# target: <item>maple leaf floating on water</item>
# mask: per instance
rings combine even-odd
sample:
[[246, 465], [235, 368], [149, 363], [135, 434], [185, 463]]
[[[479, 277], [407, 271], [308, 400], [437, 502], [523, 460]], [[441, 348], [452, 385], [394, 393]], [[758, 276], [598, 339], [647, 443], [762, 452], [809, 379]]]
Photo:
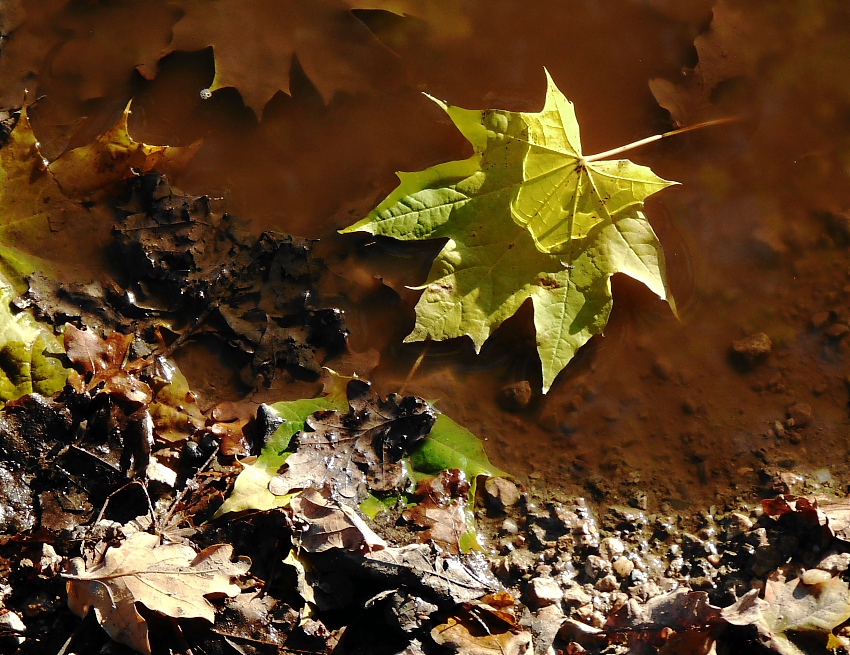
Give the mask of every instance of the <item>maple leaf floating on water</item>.
[[665, 261], [661, 245], [642, 211], [644, 198], [672, 184], [628, 160], [599, 161], [623, 148], [589, 157], [582, 155], [578, 125], [573, 107], [547, 74], [548, 86], [544, 110], [538, 113], [459, 109], [436, 100], [475, 149], [467, 160], [443, 163], [417, 173], [399, 173], [400, 185], [366, 217], [341, 232], [361, 231], [402, 240], [448, 239], [432, 266], [416, 309], [416, 325], [404, 341], [441, 340], [468, 335], [478, 350], [497, 327], [531, 297], [545, 393], [579, 348], [606, 325], [612, 304], [610, 277], [621, 272], [641, 282], [676, 309], [666, 283]]
[[72, 611], [83, 618], [92, 606], [97, 620], [113, 639], [142, 653], [151, 654], [147, 622], [136, 610], [135, 603], [139, 602], [149, 609], [176, 618], [201, 618], [213, 624], [215, 618], [214, 607], [204, 596], [215, 594], [235, 597], [241, 590], [230, 579], [247, 573], [251, 561], [243, 557], [232, 563], [232, 546], [223, 544], [211, 546], [198, 553], [188, 546], [179, 544], [161, 544], [158, 536], [142, 532], [133, 534], [118, 547], [107, 550], [102, 563], [87, 569], [82, 560], [75, 561], [76, 573], [67, 574], [68, 602]]

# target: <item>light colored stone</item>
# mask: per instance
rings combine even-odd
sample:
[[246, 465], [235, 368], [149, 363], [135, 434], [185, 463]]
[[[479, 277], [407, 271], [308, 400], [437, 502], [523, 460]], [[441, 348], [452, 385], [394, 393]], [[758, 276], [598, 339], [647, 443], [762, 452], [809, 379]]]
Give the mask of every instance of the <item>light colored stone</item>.
[[613, 561], [613, 569], [618, 576], [622, 578], [628, 577], [634, 569], [634, 563], [629, 559], [625, 557], [619, 557]]
[[530, 602], [538, 606], [545, 606], [554, 604], [560, 602], [563, 597], [563, 593], [556, 580], [552, 578], [538, 577], [530, 580], [527, 590], [527, 595]]
[[843, 552], [841, 553], [833, 553], [835, 552], [829, 554], [820, 561], [816, 568], [829, 572], [834, 575], [842, 573], [850, 568], [850, 553]]
[[578, 607], [590, 604], [592, 601], [592, 596], [585, 591], [583, 587], [574, 583], [563, 590], [563, 598], [564, 602], [571, 606]]
[[806, 585], [818, 585], [827, 582], [832, 579], [833, 576], [827, 571], [819, 569], [809, 569], [802, 574], [801, 578], [801, 582]]
[[625, 546], [621, 540], [613, 537], [607, 537], [602, 539], [599, 546], [599, 552], [600, 556], [609, 561], [613, 561], [625, 552]]
[[596, 583], [595, 588], [600, 591], [605, 592], [610, 592], [615, 590], [619, 588], [619, 584], [616, 577], [612, 574], [608, 574], [602, 578]]
[[518, 487], [508, 479], [500, 477], [490, 477], [485, 484], [485, 495], [491, 506], [498, 510], [503, 511], [510, 507], [514, 506], [520, 499], [520, 493]]

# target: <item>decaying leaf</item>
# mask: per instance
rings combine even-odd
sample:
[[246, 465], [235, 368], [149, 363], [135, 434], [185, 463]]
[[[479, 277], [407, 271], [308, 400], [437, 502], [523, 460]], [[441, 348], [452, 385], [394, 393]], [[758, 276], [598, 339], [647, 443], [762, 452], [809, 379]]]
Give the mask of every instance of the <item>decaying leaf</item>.
[[612, 304], [610, 276], [622, 272], [642, 282], [674, 308], [665, 279], [665, 262], [661, 247], [641, 208], [645, 197], [673, 184], [654, 175], [649, 169], [626, 160], [604, 161], [582, 155], [574, 109], [548, 76], [547, 100], [542, 112], [534, 114], [493, 110], [471, 111], [438, 102], [476, 151], [469, 159], [440, 164], [419, 173], [400, 173], [400, 185], [366, 217], [341, 232], [361, 231], [402, 240], [448, 239], [432, 266], [416, 309], [416, 325], [405, 341], [442, 340], [468, 335], [478, 351], [493, 331], [530, 297], [533, 305], [538, 348], [542, 364], [544, 393], [582, 345], [605, 327]]
[[317, 307], [309, 243], [303, 239], [267, 231], [257, 238], [235, 217], [216, 211], [209, 197], [184, 195], [170, 186], [165, 177], [153, 174], [136, 178], [129, 186], [129, 198], [121, 208], [126, 214], [112, 235], [123, 257], [125, 274], [132, 283], [134, 295], [167, 311], [198, 322], [203, 317], [203, 327], [250, 357], [254, 374], [272, 380], [281, 368], [302, 379], [314, 379], [320, 375], [322, 354], [334, 354], [345, 349], [347, 333], [342, 312], [336, 309]]
[[308, 552], [321, 552], [333, 548], [337, 548], [366, 553], [384, 549], [388, 546], [385, 541], [378, 536], [353, 509], [334, 500], [329, 489], [307, 489], [296, 495], [289, 503], [297, 525], [302, 528], [298, 534], [297, 540], [298, 546]]
[[304, 429], [306, 420], [313, 413], [319, 411], [345, 411], [348, 405], [345, 393], [345, 379], [335, 376], [331, 392], [326, 396], [314, 399], [302, 399], [278, 403], [260, 408], [267, 422], [272, 422], [278, 426], [270, 435], [259, 457], [251, 464], [244, 465], [235, 482], [232, 490], [225, 502], [217, 511], [213, 518], [218, 518], [228, 513], [250, 510], [263, 511], [288, 504], [289, 496], [275, 496], [269, 489], [269, 483], [291, 454], [288, 450], [291, 439], [300, 431]]
[[67, 152], [49, 165], [40, 151], [28, 119], [26, 108], [22, 109], [20, 117], [6, 144], [0, 151], [0, 243], [4, 248], [0, 253], [4, 273], [20, 292], [26, 289], [21, 276], [31, 273], [37, 268], [51, 272], [51, 265], [29, 255], [22, 260], [5, 250], [10, 246], [16, 251], [43, 254], [45, 241], [49, 234], [90, 215], [89, 204], [99, 191], [140, 171], [149, 171], [153, 166], [179, 169], [194, 152], [196, 147], [179, 149], [147, 145], [134, 141], [127, 131], [128, 106], [118, 123], [93, 143]]
[[103, 393], [121, 398], [131, 403], [146, 405], [152, 400], [152, 392], [150, 386], [138, 378], [138, 372], [127, 368], [127, 353], [134, 336], [113, 332], [104, 340], [92, 330], [81, 330], [70, 324], [66, 324], [64, 331], [64, 340], [65, 350], [71, 362], [86, 378], [86, 385], [89, 390], [97, 389]]
[[403, 518], [415, 527], [421, 530], [420, 538], [423, 542], [430, 541], [449, 552], [457, 554], [461, 552], [461, 538], [468, 531], [466, 509], [469, 498], [470, 484], [459, 470], [451, 469], [442, 472], [437, 476], [420, 480], [413, 495], [418, 504], [403, 512]]
[[198, 406], [196, 397], [189, 387], [188, 381], [174, 363], [159, 357], [154, 360], [159, 372], [159, 379], [166, 383], [156, 391], [149, 408], [159, 436], [167, 441], [174, 442], [185, 440], [205, 425], [206, 420]]
[[826, 644], [833, 629], [850, 618], [850, 585], [839, 577], [833, 577], [821, 583], [808, 585], [801, 581], [802, 569], [792, 565], [786, 565], [770, 574], [766, 582], [763, 600], [755, 590], [743, 596], [734, 604], [722, 610], [723, 619], [734, 625], [755, 625], [767, 646], [784, 655], [805, 655], [805, 650], [794, 641], [803, 635]]
[[244, 557], [232, 563], [232, 545], [213, 545], [198, 553], [188, 546], [176, 544], [161, 544], [158, 536], [140, 532], [132, 535], [119, 546], [107, 550], [101, 563], [87, 570], [81, 559], [76, 564], [82, 569], [66, 575], [70, 609], [82, 618], [92, 606], [98, 621], [113, 639], [143, 653], [150, 654], [147, 623], [136, 609], [135, 603], [139, 602], [149, 609], [176, 618], [201, 618], [212, 623], [215, 617], [214, 606], [204, 597], [213, 594], [234, 597], [240, 592], [239, 587], [232, 583], [232, 578], [247, 573], [251, 562]]
[[397, 488], [403, 482], [402, 457], [427, 435], [435, 420], [434, 412], [425, 402], [413, 397], [400, 397], [392, 393], [385, 401], [374, 397], [367, 382], [354, 379], [348, 383], [347, 396], [351, 411], [346, 414], [334, 411], [316, 412], [306, 420], [307, 429], [301, 432], [297, 451], [286, 460], [286, 469], [270, 481], [269, 490], [279, 497], [294, 490], [327, 487], [344, 498], [356, 499], [368, 488], [385, 491]]
[[213, 46], [217, 72], [210, 88], [237, 87], [247, 105], [260, 115], [267, 101], [278, 91], [289, 92], [289, 81], [293, 55], [297, 55], [300, 66], [327, 101], [338, 91], [353, 92], [372, 87], [376, 71], [387, 65], [390, 57], [370, 31], [349, 10], [357, 3], [344, 3], [340, 0], [315, 0], [306, 3], [289, 0], [253, 0], [250, 12], [245, 9], [243, 0], [185, 0], [182, 4], [184, 15], [174, 27], [172, 42], [166, 52], [178, 50], [194, 51]]
[[674, 630], [684, 630], [716, 624], [720, 621], [720, 611], [709, 603], [709, 598], [707, 592], [693, 591], [686, 588], [680, 588], [671, 592], [654, 597], [645, 603], [632, 599], [611, 615], [606, 623], [606, 628], [615, 629], [640, 630], [670, 628]]
[[390, 547], [364, 555], [346, 551], [338, 551], [338, 563], [350, 570], [352, 574], [377, 579], [389, 588], [401, 586], [406, 587], [446, 607], [475, 600], [495, 591], [499, 585], [490, 573], [486, 565], [476, 567], [473, 560], [441, 554], [428, 544], [415, 544], [401, 547]]

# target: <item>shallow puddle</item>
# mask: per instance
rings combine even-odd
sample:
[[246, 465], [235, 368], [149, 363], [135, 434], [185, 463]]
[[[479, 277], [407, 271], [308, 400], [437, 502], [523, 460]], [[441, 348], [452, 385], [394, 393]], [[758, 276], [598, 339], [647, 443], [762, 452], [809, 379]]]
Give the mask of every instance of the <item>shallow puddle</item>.
[[[256, 231], [271, 228], [318, 240], [326, 302], [339, 302], [347, 312], [352, 351], [380, 353], [378, 368], [359, 371], [386, 393], [400, 389], [439, 401], [438, 407], [488, 441], [489, 456], [502, 468], [566, 491], [588, 494], [598, 501], [701, 506], [754, 489], [761, 469], [777, 466], [804, 472], [824, 468], [845, 484], [848, 453], [847, 347], [840, 327], [850, 319], [850, 260], [847, 256], [850, 220], [836, 216], [850, 207], [850, 18], [842, 3], [773, 2], [770, 11], [753, 3], [721, 3], [741, 18], [732, 34], [748, 69], [711, 98], [745, 121], [681, 136], [630, 153], [632, 159], [681, 184], [649, 200], [646, 211], [664, 246], [679, 317], [639, 284], [618, 275], [613, 281], [614, 309], [604, 338], [596, 338], [579, 353], [545, 397], [535, 394], [528, 408], [509, 413], [496, 402], [501, 387], [524, 380], [539, 390], [540, 372], [529, 306], [504, 324], [476, 356], [469, 341], [404, 345], [419, 292], [405, 288], [422, 283], [439, 245], [400, 244], [335, 233], [361, 217], [396, 186], [395, 170], [412, 171], [469, 155], [469, 145], [421, 90], [461, 107], [539, 111], [545, 88], [544, 66], [576, 106], [585, 152], [600, 152], [671, 128], [668, 112], [659, 107], [647, 83], [652, 78], [682, 81], [682, 70], [698, 64], [694, 40], [710, 28], [711, 3], [638, 2], [466, 0], [454, 22], [430, 23], [367, 11], [359, 16], [387, 46], [373, 49], [384, 71], [362, 94], [339, 94], [326, 102], [297, 59], [291, 66], [291, 97], [279, 92], [258, 117], [227, 87], [201, 100], [216, 71], [211, 51], [170, 54], [152, 80], [128, 72], [166, 47], [174, 15], [164, 2], [117, 3], [101, 16], [95, 5], [24, 2], [28, 17], [7, 46], [5, 103], [24, 87], [15, 82], [40, 52], [48, 64], [33, 66], [39, 82], [29, 97], [34, 127], [48, 154], [85, 142], [113, 123], [132, 97], [131, 133], [142, 142], [181, 145], [204, 140], [179, 185], [187, 193], [221, 195], [231, 213], [253, 219]], [[92, 262], [109, 237], [109, 224], [94, 221], [81, 240], [79, 226], [65, 226], [47, 246], [55, 258], [68, 262], [68, 277], [84, 279], [79, 262]], [[196, 346], [181, 357], [193, 384], [209, 395], [232, 399], [239, 388], [220, 361], [207, 370]], [[732, 341], [762, 331], [774, 345], [766, 360], [744, 371], [729, 358]], [[787, 409], [802, 402], [812, 407], [809, 425], [786, 430]], [[410, 370], [424, 351], [423, 363], [408, 381]], [[765, 47], [763, 41], [778, 38], [782, 47]]]

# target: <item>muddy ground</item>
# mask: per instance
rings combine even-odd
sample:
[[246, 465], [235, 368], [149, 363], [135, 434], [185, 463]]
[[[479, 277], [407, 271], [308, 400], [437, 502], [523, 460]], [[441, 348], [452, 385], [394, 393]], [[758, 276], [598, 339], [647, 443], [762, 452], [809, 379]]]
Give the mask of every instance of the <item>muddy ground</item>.
[[[271, 75], [268, 70], [244, 67], [244, 85], [206, 92], [216, 75], [216, 43], [170, 53], [185, 2], [3, 3], [0, 105], [16, 111], [26, 95], [33, 130], [48, 161], [95, 138], [116, 122], [131, 98], [130, 133], [140, 142], [178, 146], [202, 143], [174, 184], [189, 195], [219, 197], [227, 212], [247, 222], [245, 249], [266, 229], [308, 239], [316, 265], [309, 282], [322, 308], [344, 311], [348, 350], [323, 345], [317, 362], [370, 379], [380, 395], [402, 391], [428, 400], [484, 440], [490, 461], [512, 475], [520, 497], [507, 505], [480, 490], [478, 523], [494, 589], [503, 584], [518, 602], [514, 618], [481, 618], [481, 609], [427, 611], [407, 627], [385, 598], [363, 611], [366, 594], [331, 562], [326, 569], [358, 590], [339, 607], [322, 606], [318, 626], [302, 625], [292, 642], [272, 637], [191, 636], [163, 626], [162, 652], [251, 652], [247, 648], [353, 652], [439, 652], [431, 630], [455, 616], [516, 637], [489, 648], [493, 652], [523, 652], [531, 633], [535, 652], [627, 651], [724, 652], [786, 651], [758, 630], [694, 611], [674, 626], [654, 615], [624, 616], [625, 608], [690, 589], [716, 607], [728, 607], [790, 562], [847, 580], [846, 544], [836, 518], [761, 505], [780, 494], [843, 499], [850, 491], [848, 467], [850, 296], [850, 16], [842, 3], [751, 2], [575, 1], [522, 3], [467, 1], [436, 15], [414, 8], [408, 18], [369, 8], [355, 17], [378, 41], [343, 58], [360, 81], [334, 92], [325, 73], [338, 60], [305, 49], [291, 61], [289, 85], [261, 102], [247, 92]], [[669, 280], [680, 316], [631, 279], [613, 278], [614, 309], [604, 336], [588, 344], [542, 397], [530, 306], [505, 323], [476, 355], [469, 340], [405, 345], [420, 284], [439, 245], [403, 244], [335, 232], [364, 215], [397, 184], [394, 174], [468, 156], [468, 144], [421, 91], [463, 107], [539, 111], [546, 68], [576, 106], [585, 152], [598, 152], [716, 115], [741, 115], [742, 122], [675, 137], [631, 154], [662, 177], [682, 183], [648, 200], [645, 210], [667, 254]], [[73, 507], [74, 522], [107, 531], [95, 522], [107, 495], [122, 485], [117, 478], [85, 500], [40, 510], [2, 537], [3, 603], [25, 624], [6, 623], [8, 652], [59, 652], [74, 633], [73, 652], [120, 652], [90, 620], [82, 625], [66, 608], [62, 568], [81, 546], [65, 515]], [[261, 403], [315, 396], [322, 386], [314, 376], [288, 372], [263, 376], [263, 362], [242, 358], [246, 335], [226, 341], [201, 331], [172, 352], [206, 415], [226, 400], [241, 406], [229, 419], [253, 417]], [[63, 284], [115, 279], [113, 203], [52, 231], [28, 250], [55, 262]], [[255, 562], [289, 547], [283, 516], [274, 512], [206, 526], [190, 539], [199, 547], [226, 541]], [[234, 459], [217, 455], [198, 472], [212, 451], [198, 441], [197, 462], [180, 474], [201, 485], [181, 506], [199, 527], [228, 493]], [[289, 635], [304, 601], [291, 591], [291, 575], [260, 568], [254, 582], [275, 600], [258, 622]], [[112, 520], [122, 525], [147, 511], [133, 484]], [[392, 512], [379, 518], [377, 531], [398, 544], [409, 540]], [[244, 14], [262, 36], [263, 2]], [[374, 596], [393, 587], [381, 578], [368, 582]], [[256, 541], [271, 526], [281, 531], [272, 544]], [[99, 409], [76, 404], [80, 422]], [[74, 475], [97, 477], [85, 462]], [[161, 489], [163, 507], [179, 493]], [[825, 647], [817, 636], [803, 653]]]

